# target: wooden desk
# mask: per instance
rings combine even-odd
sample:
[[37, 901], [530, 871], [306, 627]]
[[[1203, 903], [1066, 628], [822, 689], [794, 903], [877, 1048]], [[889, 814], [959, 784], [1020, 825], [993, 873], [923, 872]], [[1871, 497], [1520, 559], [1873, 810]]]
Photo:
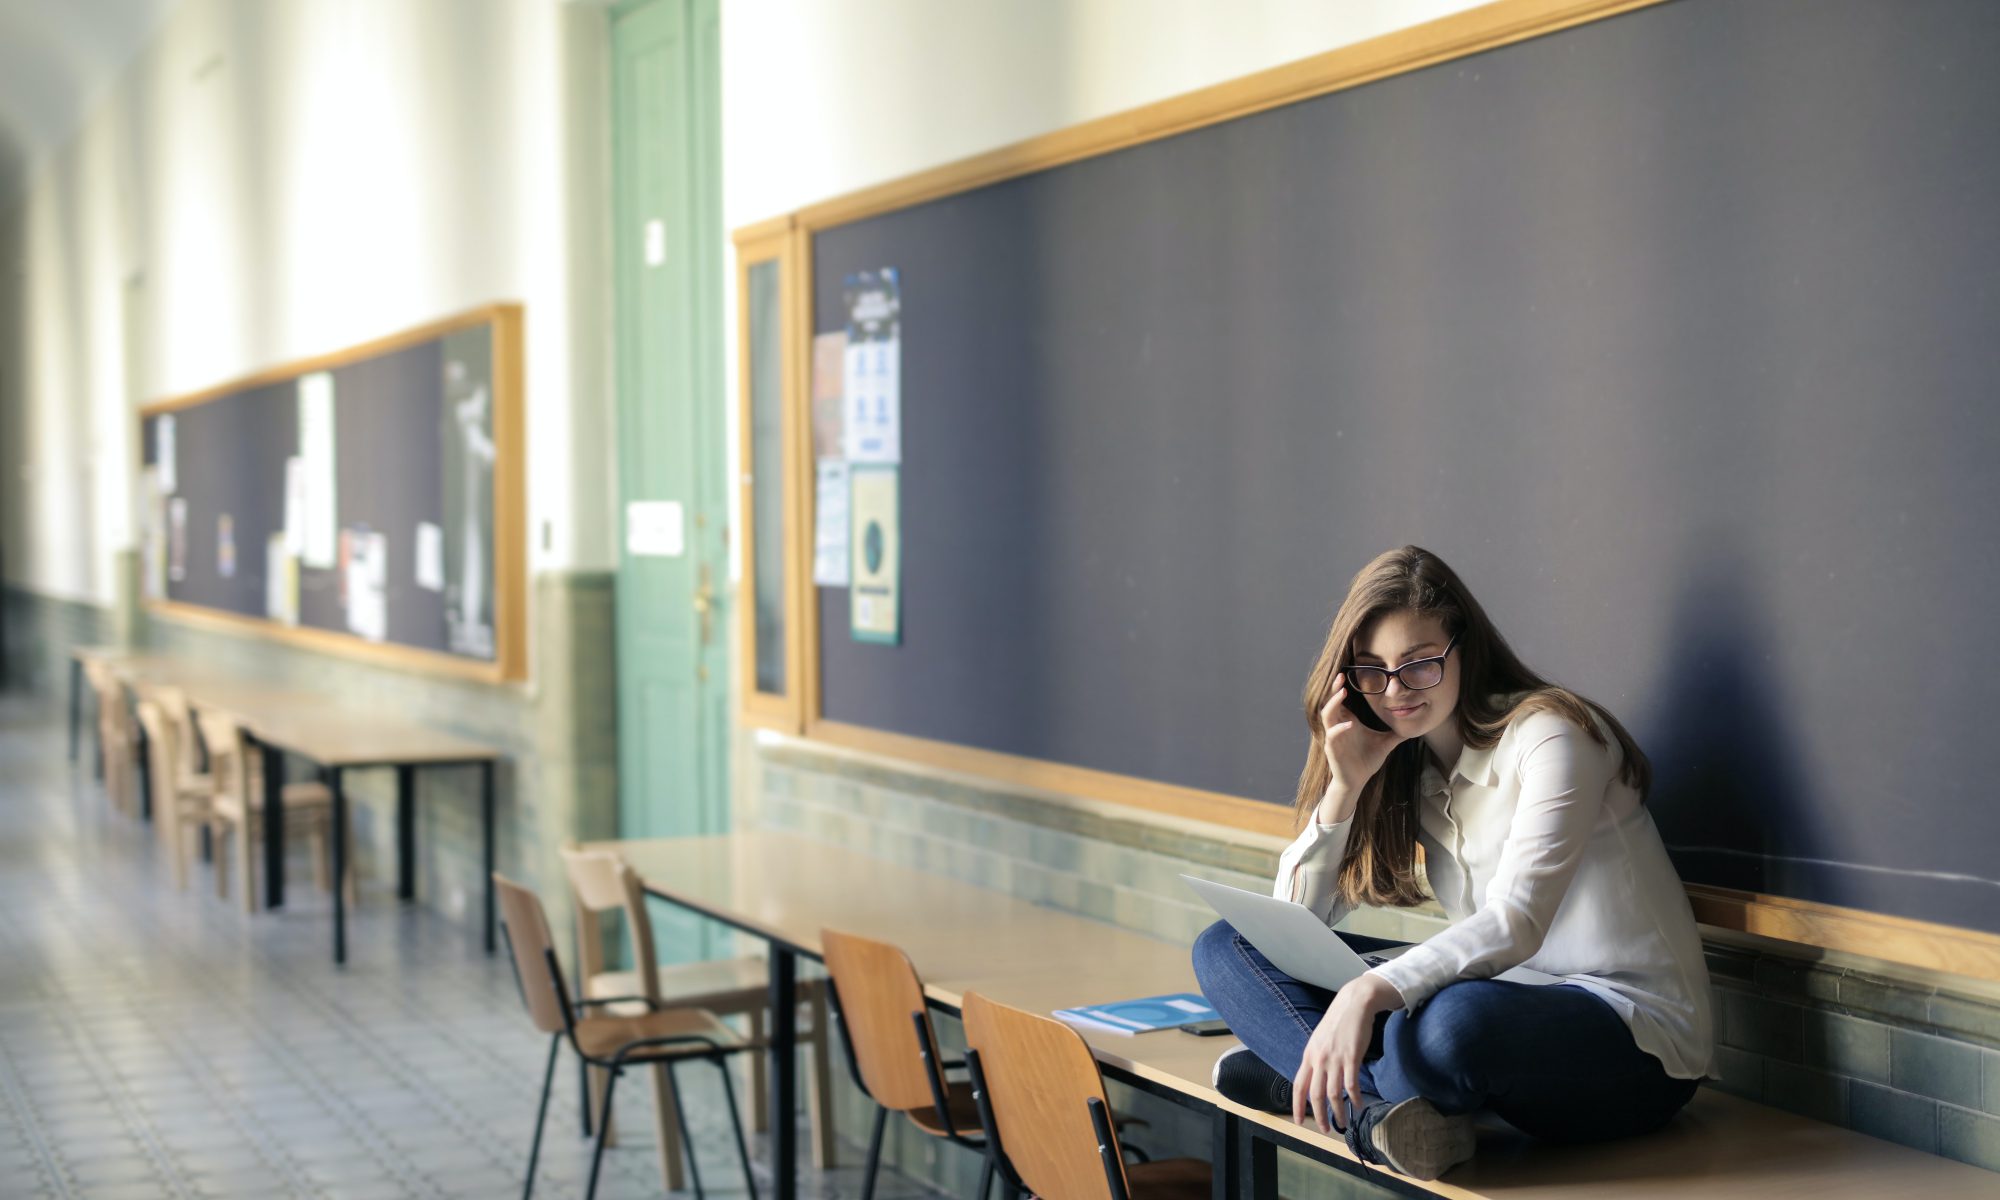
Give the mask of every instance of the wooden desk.
[[265, 685], [237, 676], [221, 674], [187, 658], [103, 647], [76, 647], [72, 652], [72, 758], [75, 753], [81, 667], [86, 660], [107, 662], [129, 687], [169, 686], [181, 689], [194, 709], [227, 714], [263, 752], [265, 791], [263, 819], [266, 903], [275, 909], [284, 903], [284, 830], [282, 754], [289, 752], [317, 763], [333, 794], [332, 846], [334, 886], [333, 957], [337, 965], [345, 962], [345, 895], [337, 883], [345, 870], [347, 826], [342, 773], [351, 768], [394, 767], [397, 773], [398, 897], [415, 898], [415, 772], [419, 767], [474, 766], [480, 769], [484, 896], [483, 921], [485, 949], [496, 950], [496, 907], [492, 876], [495, 864], [495, 766], [501, 750], [401, 720], [362, 715], [334, 704], [320, 694]]
[[369, 717], [322, 706], [310, 709], [283, 706], [239, 719], [264, 754], [264, 832], [269, 904], [283, 903], [282, 753], [290, 752], [318, 764], [332, 794], [333, 956], [336, 965], [345, 963], [345, 896], [339, 883], [345, 871], [347, 821], [343, 774], [351, 768], [394, 767], [397, 773], [398, 897], [414, 898], [414, 824], [415, 772], [418, 767], [472, 766], [479, 769], [484, 893], [483, 922], [485, 950], [490, 954], [496, 949], [495, 866], [495, 770], [499, 749], [400, 720]]
[[[933, 1004], [956, 1012], [968, 990], [1032, 1011], [1196, 988], [1187, 948], [1024, 902], [996, 891], [896, 865], [793, 835], [761, 832], [712, 837], [600, 842], [634, 865], [649, 893], [769, 941], [773, 1164], [779, 1200], [794, 1200], [796, 1181], [794, 1042], [796, 956], [820, 957], [820, 929], [839, 928], [897, 944], [911, 956]], [[1593, 1146], [1559, 1147], [1534, 1142], [1495, 1122], [1481, 1131], [1478, 1155], [1444, 1179], [1422, 1184], [1356, 1161], [1339, 1137], [1222, 1099], [1209, 1084], [1214, 1059], [1235, 1040], [1163, 1033], [1131, 1037], [1086, 1031], [1083, 1036], [1111, 1076], [1210, 1116], [1217, 1197], [1275, 1198], [1277, 1149], [1299, 1153], [1403, 1194], [1477, 1200], [1572, 1200], [1611, 1193], [1637, 1197], [1811, 1196], [1815, 1200], [1874, 1199], [1885, 1194], [1988, 1198], [2000, 1191], [2000, 1176], [1705, 1089], [1667, 1130], [1649, 1137]]]

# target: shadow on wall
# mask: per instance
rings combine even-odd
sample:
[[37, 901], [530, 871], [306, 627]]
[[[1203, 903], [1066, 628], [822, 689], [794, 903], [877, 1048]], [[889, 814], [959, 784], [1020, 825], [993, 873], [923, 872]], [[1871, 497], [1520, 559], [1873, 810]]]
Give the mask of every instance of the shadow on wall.
[[1768, 614], [1749, 585], [1753, 577], [1735, 550], [1711, 550], [1680, 575], [1688, 582], [1676, 605], [1667, 677], [1653, 691], [1660, 704], [1638, 735], [1655, 768], [1649, 807], [1683, 880], [1760, 892], [1801, 894], [1788, 885], [1786, 865], [1769, 857], [1816, 857], [1820, 847], [1795, 732], [1788, 724], [1785, 683]]

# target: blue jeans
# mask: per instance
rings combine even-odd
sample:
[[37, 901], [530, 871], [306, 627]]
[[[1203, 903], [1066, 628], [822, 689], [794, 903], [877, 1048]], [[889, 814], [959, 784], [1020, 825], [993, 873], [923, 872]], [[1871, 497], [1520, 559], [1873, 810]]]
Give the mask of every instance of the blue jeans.
[[[1399, 1010], [1380, 1020], [1359, 1080], [1363, 1089], [1391, 1102], [1422, 1096], [1447, 1115], [1487, 1108], [1526, 1134], [1552, 1141], [1594, 1141], [1646, 1133], [1664, 1125], [1694, 1094], [1699, 1081], [1671, 1078], [1658, 1059], [1639, 1048], [1620, 1015], [1599, 997], [1580, 987], [1531, 985], [1491, 980], [1462, 980], [1440, 989], [1414, 1012]], [[1297, 1075], [1309, 1037], [1332, 1001], [1333, 993], [1285, 975], [1226, 922], [1216, 922], [1194, 943], [1193, 964], [1204, 994], [1248, 1048], [1289, 1080]], [[1362, 953], [1394, 943], [1342, 933], [1343, 939]]]

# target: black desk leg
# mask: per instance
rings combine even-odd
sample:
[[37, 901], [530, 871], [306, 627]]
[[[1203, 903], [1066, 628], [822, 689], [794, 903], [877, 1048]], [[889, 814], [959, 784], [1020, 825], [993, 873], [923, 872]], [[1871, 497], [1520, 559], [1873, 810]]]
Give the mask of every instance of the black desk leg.
[[283, 793], [285, 764], [283, 752], [275, 746], [261, 745], [264, 799], [263, 806], [264, 856], [266, 908], [276, 909], [284, 905], [284, 854], [285, 842]]
[[770, 1129], [775, 1200], [796, 1200], [797, 1170], [796, 1071], [797, 1004], [795, 951], [772, 943], [769, 954], [769, 977]]
[[1278, 1200], [1277, 1172], [1277, 1145], [1257, 1135], [1257, 1128], [1253, 1123], [1239, 1119], [1233, 1121], [1237, 1128], [1236, 1148], [1233, 1155], [1236, 1180], [1236, 1200]]
[[1237, 1200], [1238, 1166], [1237, 1117], [1218, 1107], [1211, 1110], [1211, 1200]]
[[496, 951], [496, 893], [493, 878], [496, 868], [495, 797], [495, 764], [489, 760], [481, 764], [481, 802], [484, 874], [484, 935], [486, 952], [490, 955]]
[[326, 771], [328, 785], [331, 793], [331, 818], [333, 917], [333, 957], [336, 965], [344, 965], [346, 958], [345, 918], [345, 890], [342, 885], [346, 872], [346, 838], [347, 810], [342, 769], [334, 766]]
[[82, 665], [80, 659], [71, 657], [69, 673], [69, 723], [68, 758], [73, 762], [78, 759], [81, 718], [81, 693]]
[[407, 763], [397, 767], [398, 897], [403, 900], [410, 900], [415, 898], [415, 874], [414, 853], [415, 831], [415, 768]]
[[149, 823], [152, 818], [152, 778], [150, 748], [150, 739], [141, 725], [136, 731], [137, 761], [137, 780], [141, 817]]

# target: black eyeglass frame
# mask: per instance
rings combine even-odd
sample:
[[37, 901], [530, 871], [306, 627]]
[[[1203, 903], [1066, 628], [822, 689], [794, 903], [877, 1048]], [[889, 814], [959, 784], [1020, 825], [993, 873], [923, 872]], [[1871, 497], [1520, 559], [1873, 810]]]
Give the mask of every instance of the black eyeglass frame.
[[[1455, 646], [1461, 635], [1455, 633], [1439, 655], [1410, 661], [1393, 669], [1363, 664], [1350, 664], [1342, 669], [1343, 679], [1352, 690], [1360, 694], [1375, 695], [1386, 693], [1390, 679], [1400, 680], [1408, 691], [1428, 690], [1441, 684], [1444, 676], [1443, 665]], [[1439, 668], [1438, 680], [1430, 684], [1422, 685], [1413, 684], [1402, 674], [1414, 668], [1434, 664]], [[1355, 675], [1356, 671], [1380, 673], [1383, 681], [1379, 689], [1371, 690], [1360, 686]]]

